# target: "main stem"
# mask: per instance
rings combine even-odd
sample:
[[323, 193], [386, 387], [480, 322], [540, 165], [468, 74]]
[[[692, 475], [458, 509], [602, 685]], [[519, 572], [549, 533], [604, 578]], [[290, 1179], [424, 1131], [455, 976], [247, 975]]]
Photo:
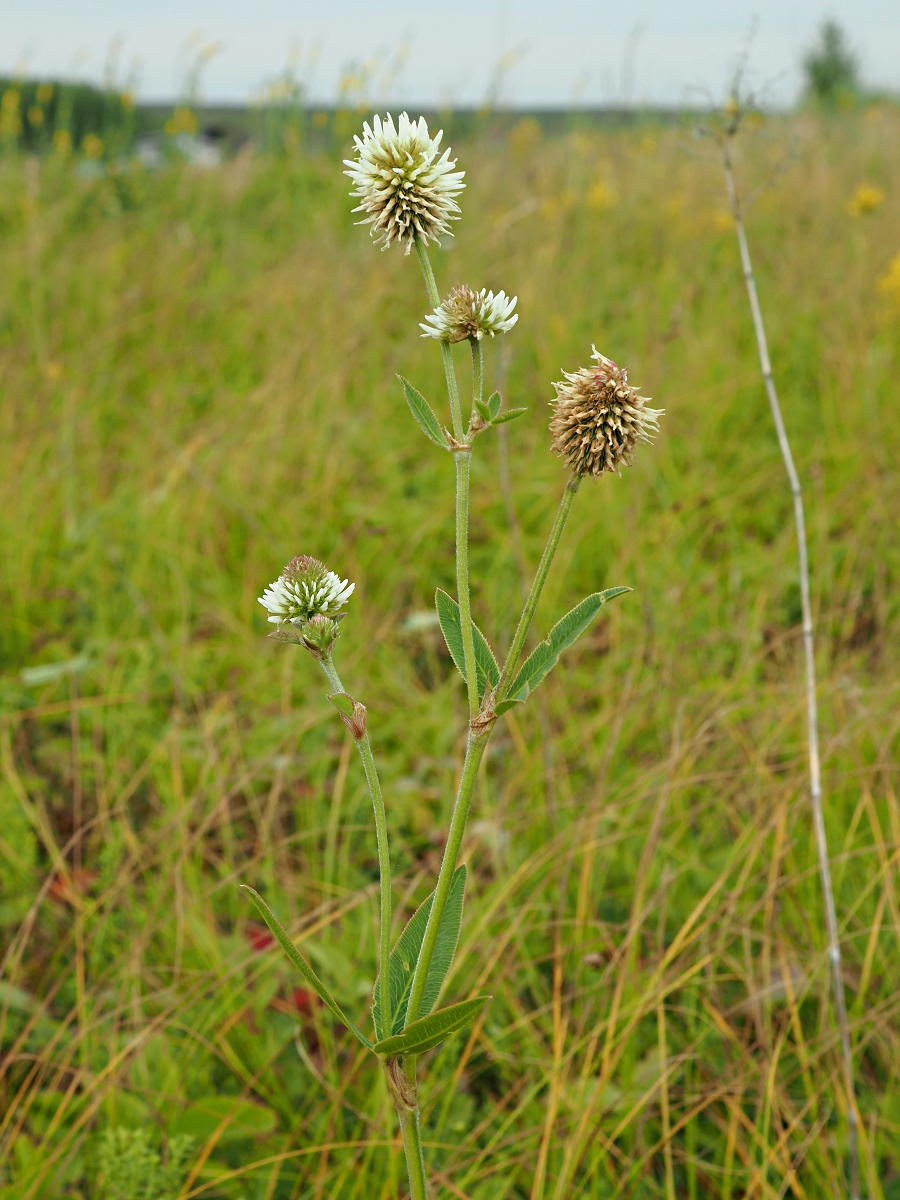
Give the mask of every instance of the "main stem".
[[[383, 1029], [380, 1036], [387, 1037], [392, 1033], [392, 1014], [390, 1004], [389, 969], [391, 924], [392, 918], [391, 868], [385, 807], [376, 765], [367, 729], [359, 738], [354, 735], [366, 777], [374, 811], [380, 879], [379, 979], [379, 995]], [[329, 653], [324, 653], [320, 661], [333, 690], [338, 693], [346, 693]]]
[[581, 481], [579, 476], [573, 474], [567, 483], [547, 542], [511, 644], [497, 689], [497, 699], [504, 699], [512, 676], [523, 648], [548, 574]]
[[418, 1106], [413, 1113], [398, 1106], [398, 1113], [402, 1134], [410, 1187], [410, 1200], [428, 1200], [427, 1178], [420, 1129], [420, 1111]]
[[792, 494], [798, 546], [804, 652], [811, 803], [826, 921], [835, 1008], [840, 1037], [848, 1107], [848, 1131], [851, 1198], [859, 1200], [858, 1136], [853, 1063], [842, 968], [842, 959], [823, 810], [818, 730], [816, 672], [807, 542], [801, 486], [784, 423], [771, 368], [764, 325], [734, 175], [729, 142], [728, 138], [722, 143], [723, 163], [727, 193], [735, 220], [741, 261], [757, 342], [760, 365]]

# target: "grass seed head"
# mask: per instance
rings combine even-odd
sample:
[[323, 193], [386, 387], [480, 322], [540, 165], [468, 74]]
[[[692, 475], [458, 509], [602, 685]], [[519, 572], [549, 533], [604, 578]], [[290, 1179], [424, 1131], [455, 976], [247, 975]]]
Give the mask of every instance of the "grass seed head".
[[406, 254], [410, 251], [417, 235], [426, 247], [431, 240], [439, 243], [438, 234], [450, 234], [449, 221], [458, 219], [459, 207], [454, 198], [464, 189], [464, 172], [453, 171], [457, 160], [451, 160], [449, 148], [439, 155], [442, 130], [432, 139], [424, 117], [412, 122], [404, 111], [400, 116], [396, 128], [390, 113], [383, 120], [376, 114], [371, 127], [365, 122], [363, 136], [354, 138], [357, 156], [354, 160], [345, 160], [346, 172], [356, 187], [350, 194], [361, 201], [354, 211], [368, 214], [359, 224], [370, 224], [372, 237], [386, 249], [395, 241], [404, 245]]
[[592, 348], [596, 366], [580, 369], [573, 373], [564, 372], [565, 380], [554, 384], [558, 396], [551, 403], [554, 409], [549, 428], [553, 437], [552, 450], [563, 458], [574, 474], [580, 477], [591, 475], [597, 477], [606, 471], [620, 473], [622, 465], [630, 465], [638, 441], [650, 441], [652, 433], [658, 430], [658, 418], [665, 412], [648, 407], [648, 398], [643, 397], [627, 382], [627, 371]]
[[458, 285], [452, 289], [449, 295], [420, 325], [424, 337], [430, 337], [454, 343], [469, 339], [481, 341], [485, 334], [493, 337], [498, 333], [508, 332], [518, 320], [518, 314], [513, 313], [518, 297], [508, 298], [503, 290], [495, 296], [493, 292], [482, 289], [476, 293], [466, 285]]
[[356, 586], [341, 579], [315, 558], [301, 554], [286, 565], [281, 574], [264, 592], [258, 601], [269, 613], [268, 621], [279, 626], [290, 624], [303, 628], [317, 616], [332, 617], [340, 613]]

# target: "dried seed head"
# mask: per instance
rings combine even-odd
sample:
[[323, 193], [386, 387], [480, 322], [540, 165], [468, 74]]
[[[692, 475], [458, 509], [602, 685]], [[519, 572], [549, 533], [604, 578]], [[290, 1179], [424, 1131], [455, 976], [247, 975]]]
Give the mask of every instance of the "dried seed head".
[[264, 592], [258, 601], [269, 613], [268, 621], [280, 627], [288, 623], [302, 628], [316, 616], [331, 617], [338, 615], [355, 589], [355, 585], [341, 579], [315, 558], [302, 555], [292, 559], [279, 576]]
[[453, 171], [457, 161], [449, 159], [450, 149], [438, 157], [442, 131], [431, 138], [424, 117], [415, 122], [402, 112], [396, 128], [390, 113], [383, 120], [376, 114], [372, 128], [365, 122], [362, 139], [355, 135], [356, 160], [345, 160], [346, 172], [356, 187], [350, 194], [361, 201], [354, 211], [368, 214], [359, 224], [370, 224], [372, 236], [386, 249], [395, 241], [403, 244], [408, 255], [417, 234], [426, 246], [440, 234], [450, 234], [448, 221], [458, 219], [459, 207], [454, 199], [464, 188], [464, 172]]
[[503, 290], [496, 295], [484, 289], [475, 292], [465, 284], [453, 288], [447, 298], [420, 325], [424, 337], [428, 336], [453, 343], [468, 339], [481, 340], [485, 334], [492, 336], [509, 331], [518, 320], [518, 314], [513, 313], [518, 297], [508, 298]]
[[636, 444], [640, 441], [651, 441], [651, 433], [658, 431], [658, 418], [665, 412], [648, 407], [647, 402], [627, 381], [627, 371], [592, 348], [596, 366], [565, 374], [565, 380], [554, 384], [558, 396], [551, 403], [554, 409], [549, 428], [553, 437], [552, 450], [563, 458], [573, 473], [581, 477], [588, 475], [598, 476], [605, 471], [621, 473], [621, 466], [630, 464]]

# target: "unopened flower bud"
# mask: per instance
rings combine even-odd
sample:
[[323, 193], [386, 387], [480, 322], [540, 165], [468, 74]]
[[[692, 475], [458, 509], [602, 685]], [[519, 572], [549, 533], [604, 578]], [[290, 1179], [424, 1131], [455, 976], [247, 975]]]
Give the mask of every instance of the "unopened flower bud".
[[453, 343], [469, 339], [480, 340], [487, 334], [492, 337], [510, 330], [518, 320], [518, 314], [513, 313], [518, 297], [508, 298], [503, 290], [496, 295], [484, 289], [475, 292], [465, 284], [453, 288], [448, 296], [420, 325], [424, 337], [428, 336]]
[[327, 654], [331, 652], [339, 632], [338, 622], [321, 614], [317, 614], [304, 624], [300, 630], [300, 635], [305, 646], [317, 657], [321, 653]]
[[650, 442], [652, 433], [658, 430], [658, 419], [665, 411], [648, 407], [648, 400], [627, 382], [627, 371], [592, 348], [596, 366], [565, 373], [565, 380], [554, 384], [558, 396], [551, 403], [554, 409], [549, 428], [553, 437], [552, 450], [563, 458], [573, 473], [581, 477], [588, 475], [598, 476], [605, 471], [621, 473], [621, 466], [630, 465], [636, 444], [640, 441]]

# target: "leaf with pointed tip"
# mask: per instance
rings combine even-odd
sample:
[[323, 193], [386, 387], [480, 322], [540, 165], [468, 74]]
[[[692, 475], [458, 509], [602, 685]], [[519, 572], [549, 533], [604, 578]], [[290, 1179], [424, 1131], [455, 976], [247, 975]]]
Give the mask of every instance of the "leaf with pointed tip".
[[479, 400], [475, 400], [474, 405], [475, 409], [480, 417], [486, 424], [490, 424], [492, 419], [488, 405]]
[[[391, 1034], [402, 1031], [406, 1019], [409, 995], [433, 900], [432, 892], [415, 912], [402, 933], [390, 955], [389, 964], [390, 1003], [392, 1016]], [[454, 872], [427, 978], [420, 1012], [424, 1015], [430, 1012], [436, 1002], [452, 961], [458, 941], [467, 875], [466, 865], [460, 865]], [[375, 979], [373, 1017], [378, 1037], [386, 1036], [382, 1018], [379, 980]]]
[[404, 377], [397, 375], [404, 390], [406, 400], [413, 416], [425, 435], [435, 444], [444, 449], [450, 450], [450, 443], [436, 415], [423, 395], [408, 381]]
[[612, 598], [631, 590], [627, 587], [616, 587], [590, 595], [563, 617], [551, 630], [548, 638], [539, 645], [526, 660], [515, 677], [504, 700], [525, 700], [555, 665], [561, 652], [573, 643], [588, 626], [605, 603]]
[[[466, 679], [464, 654], [459, 604], [441, 589], [436, 589], [436, 606], [442, 633], [452, 657], [464, 680]], [[477, 689], [479, 698], [483, 697], [486, 679], [492, 688], [499, 682], [500, 673], [499, 666], [487, 640], [473, 622], [473, 639], [474, 643]]]
[[524, 703], [527, 698], [527, 692], [520, 697], [512, 699], [506, 699], [500, 702], [495, 705], [495, 715], [499, 716], [513, 708], [517, 705]]
[[413, 1022], [400, 1033], [376, 1043], [373, 1051], [380, 1056], [392, 1057], [398, 1055], [420, 1054], [440, 1043], [448, 1036], [470, 1022], [492, 997], [488, 995], [483, 995], [432, 1013]]
[[489, 398], [487, 402], [491, 420], [493, 421], [497, 416], [500, 410], [501, 404], [501, 397], [499, 391], [495, 391]]
[[524, 414], [529, 410], [525, 406], [519, 408], [509, 409], [502, 413], [492, 419], [492, 424], [496, 426], [516, 419]]
[[352, 698], [346, 693], [329, 694], [327, 697], [337, 710], [343, 715], [352, 718], [354, 714], [354, 707]]
[[250, 895], [270, 930], [283, 949], [288, 958], [335, 1016], [369, 1049], [373, 1049], [373, 1044], [346, 1016], [331, 994], [299, 952], [287, 933], [259, 894], [250, 885], [241, 885]]

